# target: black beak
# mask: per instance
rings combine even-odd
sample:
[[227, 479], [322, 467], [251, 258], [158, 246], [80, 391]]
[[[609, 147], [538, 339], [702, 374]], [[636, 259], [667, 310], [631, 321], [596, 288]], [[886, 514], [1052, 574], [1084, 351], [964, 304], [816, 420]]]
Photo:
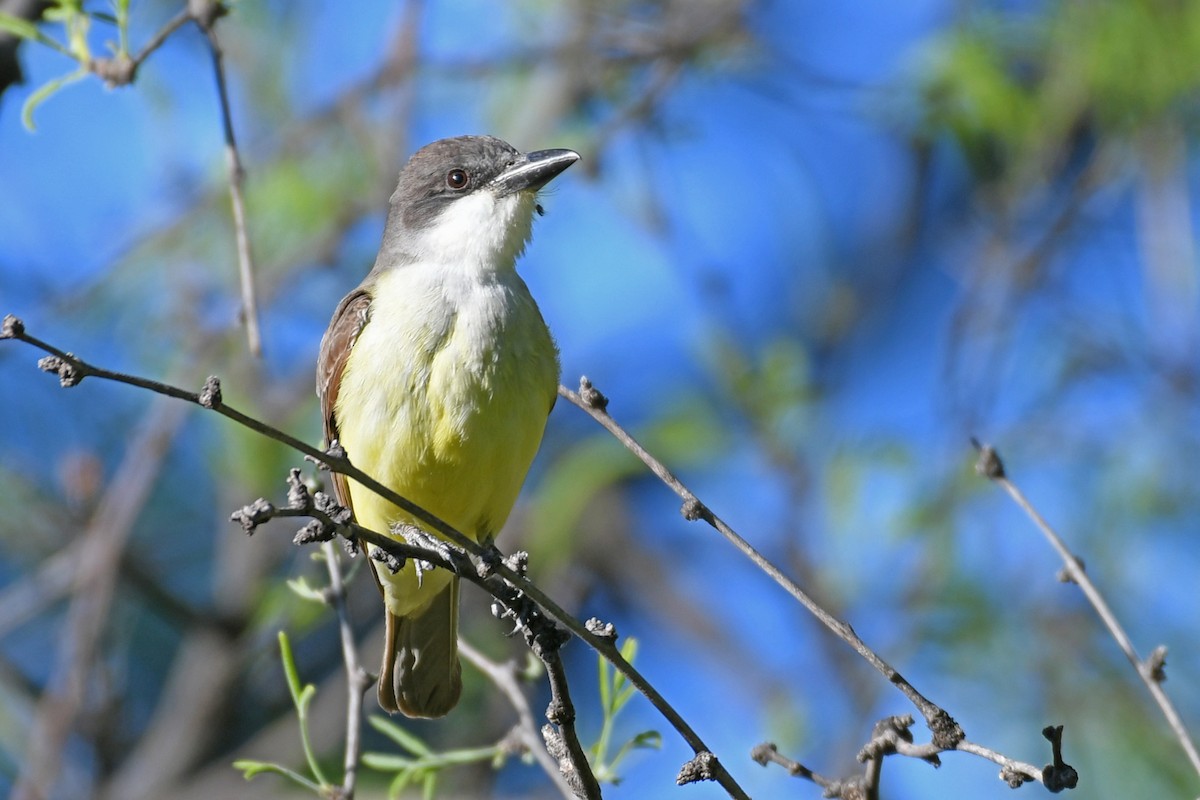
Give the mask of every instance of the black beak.
[[500, 197], [522, 191], [537, 191], [579, 159], [579, 154], [574, 151], [566, 149], [551, 149], [529, 152], [491, 181]]

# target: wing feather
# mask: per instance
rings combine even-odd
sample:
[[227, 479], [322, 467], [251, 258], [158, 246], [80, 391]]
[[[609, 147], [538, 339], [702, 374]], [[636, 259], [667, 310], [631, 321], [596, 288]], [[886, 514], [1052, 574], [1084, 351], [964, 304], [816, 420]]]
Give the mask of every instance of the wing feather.
[[[349, 294], [340, 302], [322, 340], [317, 365], [317, 380], [316, 389], [321, 405], [325, 446], [330, 446], [338, 437], [338, 428], [336, 416], [336, 404], [346, 363], [357, 338], [369, 320], [372, 297], [366, 289], [360, 287]], [[342, 505], [353, 510], [346, 479], [343, 475], [331, 473], [336, 500]]]

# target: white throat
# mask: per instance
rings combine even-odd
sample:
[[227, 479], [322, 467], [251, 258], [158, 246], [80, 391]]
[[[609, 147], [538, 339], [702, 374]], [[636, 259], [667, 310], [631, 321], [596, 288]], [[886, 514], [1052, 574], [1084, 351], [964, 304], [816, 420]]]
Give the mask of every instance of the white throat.
[[531, 236], [535, 199], [534, 192], [520, 192], [502, 197], [483, 189], [457, 199], [448, 206], [429, 227], [414, 233], [408, 243], [410, 253], [418, 262], [442, 265], [456, 271], [461, 270], [484, 278], [487, 274], [513, 270]]

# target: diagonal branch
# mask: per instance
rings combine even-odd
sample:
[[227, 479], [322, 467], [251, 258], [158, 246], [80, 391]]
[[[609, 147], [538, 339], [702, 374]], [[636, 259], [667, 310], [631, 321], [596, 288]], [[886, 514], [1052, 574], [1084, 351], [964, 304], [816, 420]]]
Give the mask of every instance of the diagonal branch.
[[161, 27], [130, 61], [131, 78], [141, 64], [154, 52], [165, 43], [168, 38], [192, 18], [189, 10], [185, 8], [179, 12]]
[[[947, 751], [933, 744], [914, 744], [909, 729], [913, 723], [913, 717], [909, 714], [884, 718], [876, 723], [871, 738], [858, 753], [857, 760], [866, 766], [860, 774], [836, 779], [821, 774], [779, 752], [774, 742], [763, 742], [751, 750], [751, 759], [763, 766], [773, 763], [783, 767], [792, 776], [808, 780], [822, 788], [824, 797], [845, 800], [879, 800], [883, 761], [886, 756], [898, 755], [922, 760], [934, 766], [940, 766], [939, 754]], [[1053, 793], [1075, 787], [1078, 776], [1074, 769], [1062, 760], [1061, 742], [1062, 726], [1045, 728], [1042, 735], [1051, 741], [1053, 763], [1042, 769], [1028, 763], [1009, 758], [989, 748], [964, 739], [959, 741], [953, 749], [978, 756], [1001, 766], [1000, 778], [1012, 788], [1017, 788], [1031, 781], [1041, 783]]]
[[469, 662], [478, 669], [507, 697], [517, 714], [518, 722], [515, 728], [521, 743], [534, 758], [562, 795], [569, 800], [576, 795], [561, 773], [556, 762], [546, 749], [537, 729], [529, 702], [517, 680], [517, 666], [512, 662], [499, 663], [494, 662], [461, 637], [459, 643], [459, 652]]
[[[534, 603], [600, 654], [630, 681], [674, 728], [696, 754], [692, 762], [703, 765], [691, 780], [714, 780], [735, 800], [749, 797], [699, 736], [678, 712], [636, 668], [624, 658], [611, 637], [593, 633], [590, 627], [566, 611], [534, 583], [502, 560], [495, 558], [495, 551], [479, 544], [434, 515], [384, 485], [352, 464], [339, 446], [323, 452], [302, 440], [246, 414], [222, 402], [219, 379], [210, 376], [201, 392], [191, 392], [166, 383], [97, 367], [29, 334], [21, 320], [10, 314], [0, 322], [0, 339], [16, 339], [51, 354], [38, 362], [43, 371], [56, 372], [64, 388], [74, 386], [89, 376], [138, 387], [204, 407], [262, 435], [284, 444], [334, 472], [345, 475], [417, 519], [450, 542], [480, 560], [479, 568], [487, 574], [499, 574], [514, 590]], [[389, 552], [420, 550], [375, 533], [359, 528], [355, 534], [365, 541]], [[447, 562], [423, 554], [417, 557], [443, 564]], [[476, 582], [484, 578], [476, 574]]]
[[663, 464], [654, 457], [606, 412], [607, 400], [584, 376], [578, 394], [560, 385], [559, 394], [581, 409], [606, 429], [640, 460], [684, 502], [681, 511], [688, 520], [702, 519], [719, 532], [737, 549], [800, 603], [824, 625], [852, 648], [910, 700], [922, 715], [934, 736], [934, 742], [941, 747], [952, 748], [964, 735], [960, 727], [949, 714], [921, 694], [902, 675], [879, 656], [858, 636], [850, 625], [833, 616], [703, 503]]
[[602, 796], [599, 784], [589, 763], [585, 749], [579, 739], [575, 723], [576, 717], [564, 665], [561, 656], [561, 646], [566, 640], [560, 639], [547, 643], [536, 642], [533, 650], [546, 666], [552, 697], [545, 716], [550, 723], [542, 728], [542, 734], [550, 754], [557, 759], [560, 771], [577, 796], [589, 800], [599, 800]]
[[1099, 590], [1089, 577], [1080, 559], [1074, 555], [1063, 540], [1033, 506], [1021, 491], [1007, 476], [1002, 463], [994, 448], [972, 440], [980, 455], [975, 469], [981, 475], [991, 480], [1003, 489], [1034, 523], [1062, 560], [1066, 579], [1078, 585], [1088, 601], [1152, 695], [1196, 772], [1200, 775], [1200, 754], [1182, 718], [1162, 686], [1164, 680], [1165, 648], [1157, 648], [1149, 659], [1143, 660], [1138, 654], [1129, 637]]

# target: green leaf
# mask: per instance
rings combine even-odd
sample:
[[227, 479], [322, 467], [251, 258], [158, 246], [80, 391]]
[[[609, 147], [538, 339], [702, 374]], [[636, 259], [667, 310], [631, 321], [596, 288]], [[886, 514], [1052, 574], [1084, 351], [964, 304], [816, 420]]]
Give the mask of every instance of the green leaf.
[[0, 30], [6, 31], [20, 38], [31, 40], [36, 40], [42, 35], [35, 25], [27, 20], [4, 12], [0, 12]]
[[[622, 673], [616, 672], [613, 679], [613, 688], [616, 693], [615, 701], [617, 710], [624, 706], [636, 691], [635, 687], [628, 684], [628, 678]], [[635, 661], [638, 650], [638, 640], [630, 635], [622, 644], [620, 651], [625, 660], [631, 664]]]
[[306, 578], [302, 576], [294, 579], [289, 579], [286, 583], [289, 589], [301, 598], [319, 603], [323, 605], [327, 605], [325, 595], [320, 589], [315, 589], [309, 585]]
[[119, 37], [117, 52], [119, 54], [128, 54], [129, 50], [129, 38], [128, 34], [129, 22], [129, 0], [115, 0], [113, 5], [115, 17], [113, 21], [117, 28]]
[[[615, 768], [632, 748], [658, 747], [661, 743], [661, 735], [654, 731], [644, 732], [625, 742], [610, 759], [609, 748], [616, 726], [616, 719], [622, 709], [636, 693], [636, 689], [623, 673], [615, 670], [605, 658], [600, 656], [598, 666], [600, 697], [603, 716], [602, 726], [596, 742], [589, 749], [594, 772], [598, 781], [616, 784], [621, 780]], [[627, 637], [621, 644], [619, 651], [628, 663], [633, 663], [638, 651], [638, 640], [634, 637]]]
[[311, 684], [305, 684], [296, 700], [296, 705], [299, 713], [306, 715], [311, 702], [316, 692], [316, 687]]
[[323, 787], [329, 783], [323, 772], [312, 748], [307, 725], [307, 711], [317, 689], [313, 684], [302, 685], [300, 680], [293, 653], [286, 632], [281, 630], [278, 635], [282, 661], [287, 682], [297, 713], [302, 745], [309, 767], [318, 784]]
[[615, 705], [614, 712], [621, 710], [637, 692], [636, 688], [631, 685], [623, 685], [617, 692], [614, 701]]
[[656, 730], [648, 730], [637, 734], [631, 741], [632, 746], [636, 748], [647, 749], [661, 749], [662, 743], [662, 733]]
[[369, 718], [368, 722], [377, 730], [389, 738], [402, 748], [419, 757], [431, 757], [435, 754], [422, 740], [386, 718], [375, 715]]
[[249, 780], [260, 774], [269, 772], [274, 773], [280, 772], [283, 768], [275, 764], [246, 759], [241, 759], [233, 762], [233, 768], [242, 771], [245, 779]]
[[47, 36], [31, 21], [0, 11], [0, 31], [5, 31], [20, 38], [35, 42], [53, 49], [61, 54], [71, 57], [70, 51], [57, 41]]
[[244, 778], [248, 781], [261, 774], [277, 774], [287, 778], [305, 787], [314, 792], [320, 793], [321, 787], [292, 770], [274, 763], [257, 761], [248, 759], [239, 759], [232, 764], [235, 769], [242, 771]]
[[405, 770], [411, 770], [418, 762], [406, 756], [391, 754], [370, 752], [363, 754], [362, 761], [364, 765], [376, 770], [389, 772]]
[[22, 121], [28, 132], [33, 132], [37, 129], [33, 122], [33, 112], [36, 107], [62, 88], [87, 76], [87, 69], [81, 68], [69, 74], [47, 82], [32, 93], [25, 103], [22, 110]]
[[389, 800], [399, 800], [401, 795], [412, 779], [413, 773], [408, 771], [398, 773], [389, 788], [388, 795]]
[[59, 46], [55, 48], [84, 64], [88, 63], [91, 57], [87, 36], [92, 18], [82, 10], [82, 3], [57, 0], [56, 5], [45, 10], [42, 17], [44, 21], [61, 23], [65, 30], [68, 42], [66, 47]]
[[613, 783], [617, 783], [617, 777], [616, 768], [633, 749], [661, 749], [662, 741], [662, 736], [660, 732], [653, 730], [648, 730], [639, 733], [622, 744], [607, 767], [612, 776]]
[[281, 630], [278, 634], [278, 638], [285, 675], [294, 704], [299, 709], [302, 690], [294, 658], [286, 632]]

